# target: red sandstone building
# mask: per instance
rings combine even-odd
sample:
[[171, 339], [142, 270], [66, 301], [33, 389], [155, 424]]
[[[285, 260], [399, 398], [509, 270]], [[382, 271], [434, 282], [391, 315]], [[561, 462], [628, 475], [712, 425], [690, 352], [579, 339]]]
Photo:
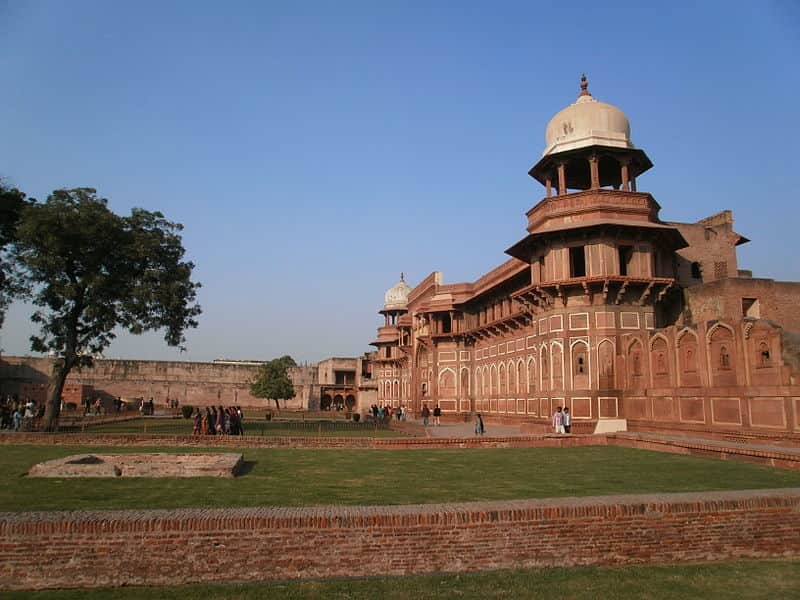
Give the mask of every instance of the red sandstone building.
[[800, 430], [800, 393], [797, 337], [790, 332], [800, 332], [800, 284], [756, 278], [737, 267], [736, 247], [749, 240], [734, 231], [732, 213], [726, 210], [696, 223], [663, 222], [659, 217], [660, 206], [651, 194], [639, 190], [639, 178], [653, 166], [646, 153], [631, 142], [629, 121], [621, 110], [591, 97], [584, 77], [577, 101], [555, 115], [546, 128], [544, 154], [528, 173], [545, 187], [544, 198], [527, 212], [527, 234], [506, 251], [512, 258], [471, 283], [443, 284], [441, 272], [433, 272], [412, 290], [403, 279], [385, 294], [384, 325], [379, 328], [371, 365], [380, 404], [406, 405], [414, 411], [439, 404], [445, 415], [462, 417], [475, 411], [496, 419], [536, 424], [546, 424], [557, 406], [569, 406], [576, 430], [628, 427], [644, 430], [759, 431], [784, 434]]

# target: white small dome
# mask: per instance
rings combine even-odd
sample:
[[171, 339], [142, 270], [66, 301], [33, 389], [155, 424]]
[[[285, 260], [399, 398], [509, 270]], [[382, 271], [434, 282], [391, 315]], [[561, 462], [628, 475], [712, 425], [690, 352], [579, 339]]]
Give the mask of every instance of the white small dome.
[[618, 108], [609, 104], [597, 101], [588, 91], [588, 85], [584, 75], [581, 80], [581, 92], [576, 102], [557, 113], [547, 125], [545, 136], [546, 145], [543, 156], [565, 151], [596, 145], [624, 148], [634, 148], [630, 138], [630, 124], [625, 114]]
[[385, 293], [385, 299], [384, 310], [399, 309], [405, 309], [407, 305], [407, 302], [411, 287], [405, 282], [403, 274], [401, 273], [400, 281]]

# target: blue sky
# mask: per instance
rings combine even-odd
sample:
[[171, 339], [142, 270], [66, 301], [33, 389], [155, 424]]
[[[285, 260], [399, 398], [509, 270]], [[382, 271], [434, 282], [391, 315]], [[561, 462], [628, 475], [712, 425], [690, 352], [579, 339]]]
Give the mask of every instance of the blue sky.
[[[268, 358], [289, 353], [302, 362], [369, 351], [385, 292], [403, 272], [413, 286], [433, 270], [443, 271], [445, 282], [471, 281], [508, 258], [502, 252], [524, 235], [525, 212], [543, 196], [543, 188], [526, 174], [542, 153], [547, 120], [577, 97], [579, 76], [585, 71], [594, 97], [620, 107], [630, 118], [633, 142], [646, 151], [656, 166], [637, 183], [660, 202], [664, 220], [691, 221], [732, 208], [738, 231], [753, 241], [739, 249], [740, 266], [764, 277], [800, 281], [798, 183], [800, 10], [795, 2], [608, 3], [462, 2], [69, 2], [0, 0], [0, 175], [37, 199], [60, 187], [94, 186], [118, 213], [139, 205], [185, 225], [184, 244], [202, 283], [200, 328], [189, 332], [187, 353], [168, 348], [159, 335], [121, 336], [105, 354], [110, 357], [192, 360]], [[27, 353], [30, 306], [15, 305], [0, 336], [3, 352]]]

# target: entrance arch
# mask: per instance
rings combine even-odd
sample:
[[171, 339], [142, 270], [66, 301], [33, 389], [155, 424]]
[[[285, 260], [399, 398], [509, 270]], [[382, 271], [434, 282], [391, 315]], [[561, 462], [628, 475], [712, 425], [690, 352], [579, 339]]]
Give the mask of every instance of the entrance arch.
[[331, 410], [332, 401], [332, 397], [328, 394], [324, 394], [321, 399], [320, 406], [320, 410]]

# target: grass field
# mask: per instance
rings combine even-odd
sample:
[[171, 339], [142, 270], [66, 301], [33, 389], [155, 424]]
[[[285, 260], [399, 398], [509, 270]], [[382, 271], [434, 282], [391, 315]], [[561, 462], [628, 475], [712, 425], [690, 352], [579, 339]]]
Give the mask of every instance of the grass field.
[[94, 590], [8, 593], [4, 598], [11, 600], [195, 600], [255, 600], [265, 598], [273, 600], [420, 600], [424, 599], [439, 600], [457, 598], [461, 600], [524, 599], [548, 599], [563, 598], [593, 600], [598, 598], [658, 600], [682, 600], [700, 598], [727, 600], [767, 600], [800, 598], [800, 562], [761, 561], [692, 565], [623, 567], [619, 568], [594, 568], [590, 567], [504, 571], [450, 575], [435, 575], [349, 580], [233, 585], [208, 584], [159, 588], [125, 588]]
[[132, 478], [102, 479], [36, 479], [23, 476], [37, 462], [79, 453], [164, 451], [169, 452], [225, 451], [218, 449], [60, 447], [11, 445], [0, 448], [0, 470], [5, 476], [6, 485], [0, 487], [0, 511], [148, 508], [343, 505], [380, 505], [620, 494], [792, 487], [800, 487], [800, 473], [755, 465], [613, 447], [429, 450], [365, 450], [243, 449], [247, 472], [238, 478], [158, 479]]

